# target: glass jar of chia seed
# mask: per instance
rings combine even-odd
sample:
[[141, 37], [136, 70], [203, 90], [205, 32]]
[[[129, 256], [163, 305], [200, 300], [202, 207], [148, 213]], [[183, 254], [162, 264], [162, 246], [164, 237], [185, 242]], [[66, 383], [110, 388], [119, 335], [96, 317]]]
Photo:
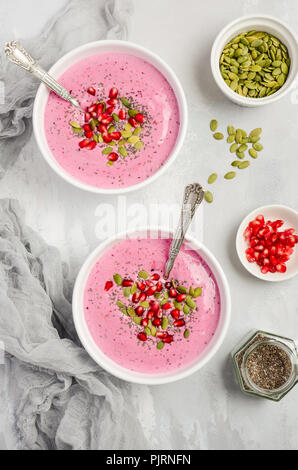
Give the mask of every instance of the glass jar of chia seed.
[[233, 363], [241, 389], [245, 393], [277, 401], [281, 400], [294, 386], [298, 381], [298, 351], [294, 340], [259, 330], [255, 330], [248, 335], [232, 352]]

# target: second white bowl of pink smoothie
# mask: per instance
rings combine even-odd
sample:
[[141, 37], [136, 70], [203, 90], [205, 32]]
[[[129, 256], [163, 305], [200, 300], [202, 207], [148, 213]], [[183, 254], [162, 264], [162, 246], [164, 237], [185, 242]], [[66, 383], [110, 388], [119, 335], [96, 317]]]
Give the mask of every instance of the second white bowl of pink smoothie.
[[43, 155], [51, 167], [68, 182], [82, 189], [95, 192], [110, 194], [121, 193], [140, 188], [162, 174], [175, 159], [184, 140], [187, 124], [187, 108], [184, 93], [176, 76], [163, 60], [143, 47], [125, 41], [98, 41], [75, 49], [60, 59], [49, 71], [57, 80], [77, 98], [85, 113], [81, 112], [49, 90], [42, 84], [37, 93], [33, 114], [33, 123], [36, 140]]
[[190, 375], [206, 364], [219, 348], [227, 331], [230, 317], [230, 296], [228, 284], [222, 269], [217, 261], [207, 248], [189, 236], [185, 241], [176, 261], [169, 280], [163, 280], [163, 272], [172, 236], [166, 230], [151, 228], [118, 235], [99, 246], [88, 258], [81, 269], [76, 281], [73, 297], [73, 312], [75, 325], [83, 345], [96, 362], [115, 376], [128, 381], [146, 384], [159, 384], [172, 382]]

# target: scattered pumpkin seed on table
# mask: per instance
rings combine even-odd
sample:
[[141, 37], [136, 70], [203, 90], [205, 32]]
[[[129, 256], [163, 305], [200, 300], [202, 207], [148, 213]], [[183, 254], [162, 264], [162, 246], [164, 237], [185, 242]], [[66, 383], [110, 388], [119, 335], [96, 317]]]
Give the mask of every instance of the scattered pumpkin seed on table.
[[216, 180], [218, 176], [217, 173], [213, 173], [209, 176], [208, 181], [208, 183], [211, 184], [213, 184]]
[[213, 119], [214, 120], [211, 120], [210, 124], [210, 128], [212, 132], [215, 132], [217, 130], [218, 124], [217, 120]]
[[287, 79], [291, 63], [287, 48], [279, 39], [269, 33], [260, 31], [250, 31], [241, 33], [232, 39], [223, 49], [219, 62], [220, 71], [224, 81], [231, 90], [242, 96], [247, 96], [250, 98], [263, 98], [271, 95], [280, 89]]
[[213, 194], [209, 191], [205, 191], [204, 195], [206, 202], [211, 203], [213, 202]]

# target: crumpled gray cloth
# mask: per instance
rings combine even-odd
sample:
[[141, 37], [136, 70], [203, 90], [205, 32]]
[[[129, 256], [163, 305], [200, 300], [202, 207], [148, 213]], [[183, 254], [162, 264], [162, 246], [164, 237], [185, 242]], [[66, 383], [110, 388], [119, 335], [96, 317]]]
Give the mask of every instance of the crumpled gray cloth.
[[67, 269], [61, 262], [58, 250], [46, 244], [35, 232], [25, 225], [19, 203], [14, 200], [2, 199], [0, 203], [0, 337], [6, 352], [5, 379], [5, 391], [1, 401], [7, 406], [8, 421], [13, 437], [9, 444], [10, 448], [27, 449], [130, 449], [147, 448], [140, 423], [137, 418], [138, 409], [132, 398], [132, 390], [130, 385], [111, 376], [100, 368], [80, 345], [73, 326], [70, 300], [72, 287], [67, 280]]
[[[49, 246], [24, 223], [22, 211], [16, 200], [0, 200], [0, 347], [2, 341], [6, 352], [3, 394], [0, 398], [0, 407], [4, 405], [7, 419], [6, 438], [8, 448], [27, 449], [137, 449], [146, 447], [145, 439], [137, 417], [138, 409], [132, 398], [132, 386], [112, 377], [97, 366], [80, 345], [73, 326], [70, 300], [73, 287], [68, 280], [67, 269], [61, 262], [58, 250]], [[103, 38], [125, 38], [131, 3], [127, 0], [90, 0], [86, 2], [71, 0], [52, 20], [39, 37], [22, 43], [46, 70], [60, 57], [73, 48], [87, 42]], [[32, 130], [31, 119], [33, 100], [39, 83], [29, 74], [2, 59], [0, 78], [5, 84], [5, 103], [0, 105], [0, 178], [16, 160], [20, 151], [29, 138]]]

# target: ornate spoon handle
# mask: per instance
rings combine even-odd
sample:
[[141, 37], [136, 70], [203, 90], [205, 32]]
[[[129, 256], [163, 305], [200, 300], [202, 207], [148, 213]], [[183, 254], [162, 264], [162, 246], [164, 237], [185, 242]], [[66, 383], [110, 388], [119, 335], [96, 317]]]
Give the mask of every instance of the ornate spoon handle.
[[80, 109], [81, 108], [77, 100], [60, 84], [43, 69], [39, 65], [30, 55], [23, 47], [20, 43], [16, 41], [6, 43], [4, 51], [6, 55], [9, 60], [18, 66], [26, 70], [34, 75], [48, 87], [58, 95], [65, 100], [69, 102], [76, 107]]
[[173, 267], [176, 258], [179, 252], [190, 224], [195, 213], [196, 209], [201, 202], [204, 196], [204, 192], [200, 184], [194, 183], [189, 185], [185, 187], [184, 195], [179, 223], [169, 250], [169, 256], [165, 266], [165, 271], [164, 278], [168, 279], [170, 273]]

